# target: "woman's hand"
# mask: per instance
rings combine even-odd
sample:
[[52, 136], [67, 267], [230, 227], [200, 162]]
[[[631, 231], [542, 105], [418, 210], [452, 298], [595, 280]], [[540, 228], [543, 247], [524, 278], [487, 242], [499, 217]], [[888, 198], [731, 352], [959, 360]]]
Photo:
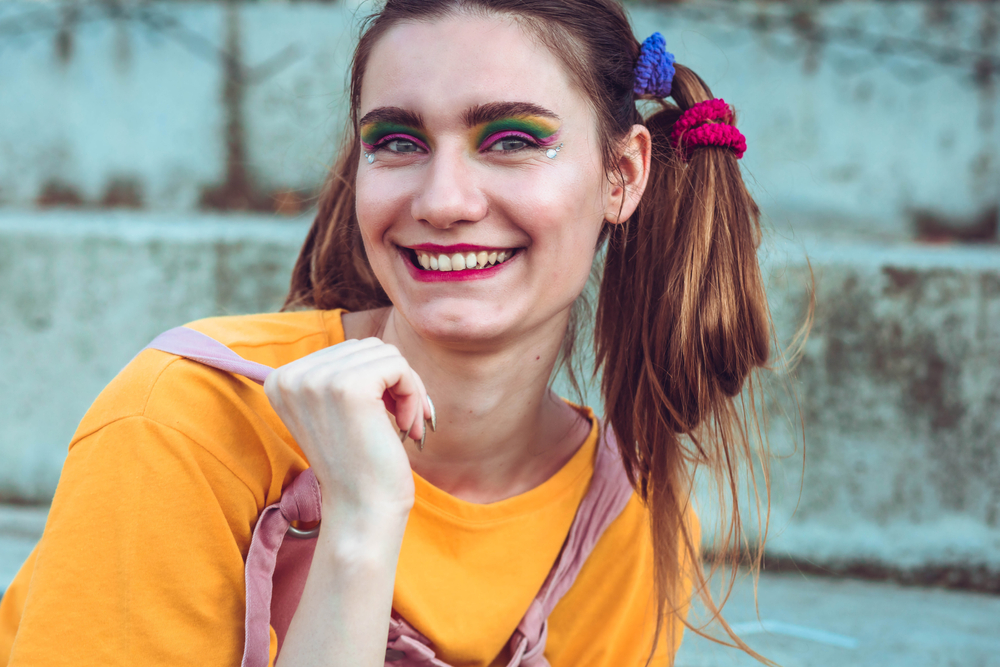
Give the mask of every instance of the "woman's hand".
[[416, 441], [423, 439], [432, 409], [422, 382], [395, 346], [386, 344], [375, 337], [361, 340], [347, 340], [276, 369], [265, 382], [264, 389], [272, 405], [307, 457], [321, 487], [324, 517], [331, 511], [342, 518], [346, 515], [365, 516], [372, 513], [390, 518], [408, 514], [413, 502], [414, 487], [408, 458], [396, 426]]
[[334, 666], [383, 665], [396, 566], [408, 516], [414, 500], [414, 487], [410, 464], [396, 425], [414, 439], [421, 440], [433, 411], [422, 382], [396, 348], [375, 338], [342, 342], [274, 370], [263, 386], [270, 402], [308, 458], [322, 490], [322, 523], [304, 590], [289, 627], [277, 664], [301, 667], [315, 665]]

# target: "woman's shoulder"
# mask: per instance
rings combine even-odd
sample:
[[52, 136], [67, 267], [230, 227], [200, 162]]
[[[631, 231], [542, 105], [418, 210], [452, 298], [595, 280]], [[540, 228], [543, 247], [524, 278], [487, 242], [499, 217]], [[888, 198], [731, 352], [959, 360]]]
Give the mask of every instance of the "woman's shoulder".
[[317, 350], [344, 341], [341, 310], [306, 310], [298, 311], [207, 318], [183, 325], [205, 334], [222, 343], [247, 359], [274, 367], [280, 366]]
[[[126, 419], [148, 420], [176, 432], [218, 456], [228, 458], [236, 454], [247, 455], [254, 449], [293, 449], [289, 454], [300, 455], [259, 385], [245, 378], [210, 368], [194, 361], [154, 349], [145, 349], [137, 354], [98, 396], [81, 422], [70, 445], [70, 449], [107, 426]], [[208, 318], [184, 325], [222, 342], [244, 358], [273, 367], [279, 366], [341, 341], [340, 311], [300, 311], [296, 312]], [[275, 452], [267, 451], [266, 458], [273, 458]]]

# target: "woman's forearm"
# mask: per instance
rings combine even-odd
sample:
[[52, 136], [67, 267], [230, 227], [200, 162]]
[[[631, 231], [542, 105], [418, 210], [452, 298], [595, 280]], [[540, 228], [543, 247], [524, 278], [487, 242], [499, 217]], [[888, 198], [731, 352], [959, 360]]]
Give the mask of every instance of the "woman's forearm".
[[381, 667], [384, 663], [396, 568], [407, 516], [345, 516], [330, 512], [325, 515], [303, 594], [285, 638], [275, 667]]

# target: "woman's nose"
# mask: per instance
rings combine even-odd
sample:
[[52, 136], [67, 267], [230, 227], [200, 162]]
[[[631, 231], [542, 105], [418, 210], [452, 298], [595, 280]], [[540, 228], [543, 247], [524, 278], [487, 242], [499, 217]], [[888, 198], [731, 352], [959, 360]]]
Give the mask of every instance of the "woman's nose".
[[426, 179], [422, 189], [413, 202], [412, 215], [418, 221], [425, 222], [437, 228], [444, 229], [456, 224], [479, 221], [485, 217], [488, 209], [487, 201], [479, 186], [473, 168], [464, 152], [457, 150], [449, 150], [442, 147], [433, 156], [426, 168]]

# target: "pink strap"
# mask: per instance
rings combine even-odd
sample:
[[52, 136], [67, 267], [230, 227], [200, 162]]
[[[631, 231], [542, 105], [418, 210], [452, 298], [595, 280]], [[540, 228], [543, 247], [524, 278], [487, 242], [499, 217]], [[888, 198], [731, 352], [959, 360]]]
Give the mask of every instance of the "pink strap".
[[[292, 521], [317, 522], [321, 516], [321, 501], [320, 488], [311, 468], [303, 471], [283, 493], [279, 502], [265, 508], [259, 518], [254, 531], [245, 566], [246, 600], [245, 633], [245, 649], [241, 667], [250, 667], [268, 664], [270, 639], [271, 607], [274, 575], [280, 549]], [[301, 597], [304, 579], [295, 596], [295, 606]], [[307, 574], [312, 557], [311, 548], [304, 569]], [[280, 635], [282, 640], [287, 629], [286, 621]]]
[[593, 476], [587, 493], [579, 507], [560, 556], [546, 581], [510, 640], [512, 659], [507, 667], [548, 667], [549, 663], [543, 656], [547, 635], [547, 619], [558, 603], [569, 590], [593, 549], [606, 529], [621, 513], [630, 499], [633, 491], [621, 462], [615, 438], [612, 429], [602, 429], [603, 435], [598, 445]]
[[208, 366], [244, 376], [260, 384], [264, 382], [273, 369], [265, 365], [250, 361], [238, 355], [225, 345], [202, 333], [186, 327], [176, 327], [158, 335], [146, 348], [156, 349], [197, 361]]
[[[273, 626], [281, 644], [302, 593], [315, 545], [315, 540], [284, 539], [292, 521], [315, 522], [320, 520], [321, 498], [319, 485], [311, 469], [306, 469], [285, 489], [279, 502], [265, 508], [257, 521], [245, 566], [246, 595], [245, 644], [242, 667], [267, 667], [269, 659], [269, 626]], [[511, 659], [507, 667], [549, 667], [544, 655], [547, 635], [547, 618], [572, 585], [604, 531], [623, 511], [632, 494], [612, 430], [601, 428], [602, 436], [598, 444], [591, 484], [578, 509], [559, 557], [538, 594], [510, 639]], [[146, 347], [182, 356], [215, 368], [243, 375], [261, 384], [273, 369], [241, 357], [227, 347], [208, 336], [184, 327], [177, 327], [158, 336]], [[390, 621], [385, 664], [389, 667], [450, 667], [436, 657], [429, 640], [395, 613]]]

